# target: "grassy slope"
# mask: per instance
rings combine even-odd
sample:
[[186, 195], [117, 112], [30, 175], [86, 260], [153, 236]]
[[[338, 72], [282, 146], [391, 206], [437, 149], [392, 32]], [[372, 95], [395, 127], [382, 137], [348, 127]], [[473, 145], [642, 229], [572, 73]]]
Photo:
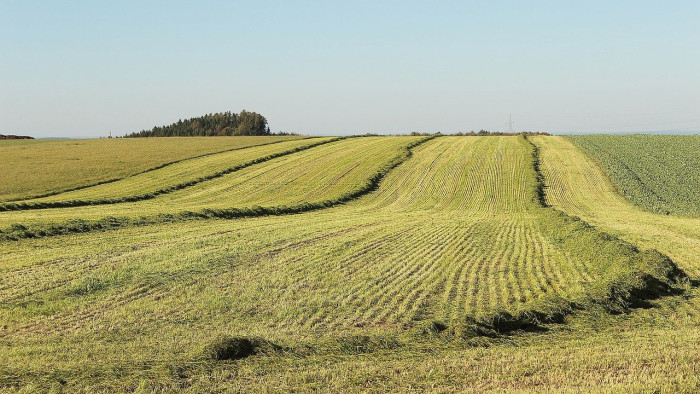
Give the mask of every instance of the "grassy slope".
[[[204, 209], [220, 209], [243, 208], [255, 206], [283, 206], [330, 201], [361, 187], [367, 179], [384, 165], [404, 154], [405, 147], [424, 139], [421, 137], [365, 137], [334, 142], [268, 161], [186, 188], [143, 201], [94, 206], [4, 212], [0, 213], [0, 228], [7, 228], [12, 222], [27, 225], [38, 225], [48, 222], [54, 223], [76, 219], [98, 219], [106, 216], [129, 217], [151, 217], [160, 214], [173, 214], [185, 211], [200, 211]], [[246, 149], [237, 152], [247, 159], [263, 155], [261, 148], [253, 148], [251, 153]], [[199, 170], [198, 161], [210, 159], [205, 157], [189, 163], [190, 167]]]
[[190, 187], [196, 184], [225, 175], [246, 165], [255, 164], [257, 160], [285, 154], [330, 141], [334, 138], [307, 138], [249, 147], [181, 161], [165, 167], [131, 176], [117, 181], [35, 199], [13, 202], [19, 206], [26, 205], [31, 208], [36, 205], [47, 204], [65, 204], [69, 206], [88, 205], [101, 202], [112, 203], [127, 199], [132, 200], [153, 198], [156, 194], [166, 194], [184, 187]]
[[[534, 178], [530, 161], [531, 149], [525, 140], [511, 137], [465, 138], [442, 137], [415, 148], [413, 157], [388, 174], [376, 192], [346, 206], [300, 215], [164, 225], [0, 244], [3, 259], [0, 268], [6, 284], [0, 290], [0, 320], [6, 322], [0, 332], [0, 381], [6, 384], [31, 382], [49, 386], [62, 379], [72, 387], [123, 388], [170, 386], [272, 388], [279, 387], [364, 387], [368, 382], [425, 387], [432, 383], [452, 388], [483, 384], [493, 389], [548, 382], [556, 387], [596, 382], [567, 379], [566, 352], [550, 348], [551, 337], [534, 335], [509, 340], [528, 348], [469, 349], [470, 345], [495, 343], [478, 338], [462, 339], [422, 331], [433, 321], [444, 321], [454, 333], [468, 316], [506, 308], [513, 311], [547, 294], [575, 297], [585, 291], [584, 284], [598, 281], [606, 272], [594, 259], [581, 259], [561, 242], [554, 244], [546, 213], [533, 202]], [[282, 352], [241, 362], [211, 363], [202, 358], [202, 348], [219, 334], [261, 337], [290, 347], [291, 357]], [[600, 371], [621, 371], [618, 365], [632, 351], [628, 346], [606, 356], [602, 338], [598, 347], [580, 343], [580, 336], [563, 332], [555, 335], [591, 367], [584, 376], [594, 377]], [[658, 381], [674, 371], [666, 363], [637, 378]], [[391, 352], [354, 353], [399, 346]], [[632, 374], [640, 359], [626, 360]], [[522, 360], [522, 366], [509, 366], [512, 359]], [[627, 385], [634, 380], [611, 379]]]
[[7, 140], [0, 143], [0, 201], [16, 200], [42, 194], [55, 192], [128, 176], [171, 162], [195, 156], [269, 142], [302, 138], [293, 136], [275, 137], [199, 137], [136, 139], [43, 140]]
[[570, 141], [562, 137], [544, 138], [532, 138], [541, 149], [543, 162], [542, 169], [546, 179], [548, 203], [574, 216], [578, 216], [608, 232], [618, 235], [643, 248], [654, 248], [668, 255], [694, 278], [700, 277], [700, 219], [662, 215], [648, 212], [634, 205], [617, 193], [614, 185], [594, 160], [583, 153]]
[[[696, 341], [700, 334], [700, 306], [697, 289], [687, 289], [685, 297], [673, 297], [653, 303], [653, 308], [636, 310], [629, 315], [611, 316], [593, 311], [570, 321], [568, 327], [554, 326], [545, 335], [527, 335], [509, 338], [505, 343], [482, 348], [433, 349], [409, 352], [388, 352], [337, 358], [325, 368], [316, 368], [319, 363], [328, 362], [328, 357], [286, 361], [284, 368], [279, 368], [280, 360], [245, 360], [238, 369], [223, 367], [211, 375], [193, 378], [193, 388], [234, 387], [249, 389], [290, 389], [304, 387], [344, 390], [349, 386], [356, 390], [462, 390], [480, 392], [487, 390], [534, 390], [644, 392], [651, 390], [663, 392], [696, 392], [700, 387], [700, 377], [697, 370], [700, 360]], [[699, 220], [656, 215], [644, 212], [621, 197], [596, 163], [561, 137], [536, 137], [535, 142], [541, 148], [542, 168], [547, 185], [547, 201], [557, 208], [581, 217], [644, 248], [656, 248], [668, 254], [696, 279], [700, 273]], [[260, 370], [265, 370], [264, 378], [260, 378]]]
[[640, 206], [657, 213], [661, 213], [700, 217], [700, 142], [700, 136], [646, 135], [589, 135], [569, 137], [576, 145], [599, 162], [613, 180], [621, 194]]

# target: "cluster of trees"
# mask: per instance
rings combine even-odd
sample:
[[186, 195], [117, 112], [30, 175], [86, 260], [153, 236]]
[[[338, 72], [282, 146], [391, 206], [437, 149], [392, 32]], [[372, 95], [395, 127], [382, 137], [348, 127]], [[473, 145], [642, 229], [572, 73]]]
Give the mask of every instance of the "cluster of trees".
[[6, 135], [0, 134], [0, 140], [13, 139], [34, 139], [33, 137], [29, 136], [10, 135]]
[[270, 130], [266, 118], [258, 113], [243, 110], [238, 114], [228, 111], [227, 112], [210, 114], [179, 121], [170, 125], [157, 127], [150, 130], [145, 130], [127, 135], [125, 137], [158, 137], [181, 136], [211, 136], [256, 135], [270, 135]]

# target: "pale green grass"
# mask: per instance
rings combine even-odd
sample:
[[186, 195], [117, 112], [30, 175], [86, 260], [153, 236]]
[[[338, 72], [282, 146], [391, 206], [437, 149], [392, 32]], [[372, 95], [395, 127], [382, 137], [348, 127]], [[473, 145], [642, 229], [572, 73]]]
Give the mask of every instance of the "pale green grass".
[[32, 204], [50, 202], [84, 201], [86, 205], [93, 201], [112, 200], [149, 195], [181, 185], [198, 182], [204, 178], [213, 176], [265, 157], [284, 153], [332, 140], [332, 138], [307, 138], [249, 147], [209, 155], [204, 157], [184, 160], [162, 168], [142, 173], [122, 179], [118, 181], [36, 199], [17, 201], [17, 203], [24, 203]]
[[274, 136], [270, 137], [183, 137], [136, 139], [39, 140], [8, 140], [0, 141], [0, 201], [14, 200], [73, 188], [128, 176], [171, 162], [195, 156], [278, 141], [302, 138], [295, 136]]
[[700, 135], [587, 135], [569, 137], [571, 141], [596, 161], [614, 181], [617, 190], [624, 196], [639, 206], [656, 213], [700, 217]]
[[[541, 208], [534, 199], [536, 184], [531, 147], [525, 139], [513, 137], [440, 137], [415, 147], [411, 157], [386, 175], [376, 191], [343, 206], [301, 214], [241, 219], [194, 221], [0, 243], [0, 388], [100, 390], [284, 391], [533, 390], [641, 390], [652, 385], [667, 391], [696, 389], [698, 385], [695, 314], [681, 296], [660, 301], [659, 307], [613, 318], [594, 307], [570, 317], [567, 325], [544, 326], [551, 332], [509, 334], [495, 339], [461, 336], [459, 329], [468, 317], [503, 310], [514, 311], [551, 296], [577, 300], [591, 296], [591, 286], [614, 276], [629, 256], [613, 250], [617, 243], [582, 236], [579, 246], [557, 236], [551, 209]], [[210, 192], [216, 196], [232, 196], [231, 201], [272, 201], [265, 198], [327, 198], [351, 187], [398, 154], [409, 140], [396, 138], [342, 140], [246, 168], [242, 184], [237, 178], [198, 185], [200, 201]], [[284, 348], [238, 361], [211, 361], [202, 350], [220, 335], [263, 338]], [[433, 322], [443, 322], [449, 329], [440, 335], [427, 330]], [[552, 176], [548, 151], [542, 147], [544, 173]], [[132, 205], [135, 214], [149, 206], [145, 201]], [[46, 210], [48, 221], [65, 210]]]
[[636, 206], [617, 193], [616, 187], [592, 158], [585, 155], [569, 140], [562, 137], [543, 138], [537, 137], [532, 139], [541, 147], [542, 167], [547, 186], [547, 199], [550, 204], [574, 216], [578, 216], [608, 232], [618, 235], [645, 249], [655, 248], [669, 256], [686, 271], [696, 278], [700, 277], [700, 218], [681, 217], [651, 213]]
[[[265, 162], [207, 181], [144, 201], [93, 206], [0, 212], [0, 229], [15, 223], [26, 225], [50, 222], [60, 222], [75, 219], [98, 219], [106, 216], [129, 217], [151, 216], [168, 213], [172, 214], [188, 210], [245, 208], [255, 206], [278, 206], [331, 201], [362, 186], [366, 180], [384, 165], [404, 154], [406, 146], [417, 141], [423, 137], [362, 137], [333, 142]], [[271, 148], [267, 146], [236, 151], [236, 155], [229, 155], [240, 159], [231, 159], [232, 165], [269, 154]], [[209, 164], [213, 158], [207, 157], [182, 163], [193, 170], [187, 177], [201, 176], [202, 166], [198, 163], [203, 160]], [[286, 148], [275, 144], [274, 152]], [[301, 145], [307, 143], [296, 141], [288, 144]], [[90, 189], [75, 193], [90, 193]], [[103, 186], [97, 186], [101, 194]], [[123, 182], [130, 185], [129, 179]], [[62, 195], [52, 197], [60, 199]]]

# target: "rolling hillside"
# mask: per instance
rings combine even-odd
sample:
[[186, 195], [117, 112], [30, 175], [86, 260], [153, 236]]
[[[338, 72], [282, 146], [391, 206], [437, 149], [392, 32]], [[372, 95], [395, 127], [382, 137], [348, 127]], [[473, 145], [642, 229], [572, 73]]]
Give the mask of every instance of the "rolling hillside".
[[654, 214], [636, 206], [617, 193], [616, 185], [609, 179], [595, 161], [578, 150], [570, 141], [563, 138], [544, 138], [534, 137], [535, 143], [542, 148], [542, 169], [547, 185], [547, 200], [549, 204], [569, 214], [578, 216], [608, 232], [619, 235], [642, 248], [654, 248], [668, 255], [696, 278], [700, 273], [700, 219], [661, 214]]
[[106, 204], [136, 201], [150, 199], [162, 194], [166, 194], [226, 175], [239, 170], [247, 166], [322, 144], [332, 140], [328, 138], [294, 140], [250, 147], [244, 146], [238, 149], [180, 161], [154, 170], [141, 173], [112, 182], [35, 199], [14, 201], [3, 206], [9, 210], [22, 210], [63, 206], [67, 207]]
[[[700, 383], [691, 373], [698, 354], [687, 349], [697, 335], [697, 303], [679, 296], [696, 294], [686, 273], [695, 278], [700, 267], [694, 247], [697, 220], [645, 213], [620, 197], [602, 171], [567, 139], [556, 137], [377, 137], [292, 141], [192, 159], [140, 176], [25, 203], [96, 200], [139, 195], [248, 163], [245, 167], [146, 199], [59, 208], [35, 208], [0, 212], [0, 229], [17, 237], [0, 240], [0, 322], [0, 385], [108, 390], [276, 390], [413, 388], [431, 390], [538, 388], [583, 389], [605, 381], [621, 390], [662, 382], [689, 390]], [[64, 234], [37, 231], [74, 219], [83, 219], [85, 227], [69, 227]], [[112, 218], [121, 224], [108, 231], [89, 225]], [[572, 359], [584, 365], [578, 378], [571, 377]], [[665, 353], [643, 338], [664, 338]], [[670, 337], [668, 324], [678, 328], [678, 336]], [[684, 366], [673, 368], [673, 360], [686, 360]], [[627, 343], [617, 333], [628, 332]]]
[[641, 207], [655, 213], [700, 217], [700, 154], [700, 135], [623, 135], [619, 136], [605, 135], [570, 136], [571, 141], [585, 153], [595, 160], [610, 177], [619, 193]]
[[79, 187], [83, 187], [122, 178], [185, 159], [208, 154], [264, 144], [302, 138], [294, 136], [269, 136], [265, 137], [205, 138], [201, 137], [183, 138], [154, 138], [137, 141], [129, 139], [53, 140], [8, 140], [0, 142], [0, 202], [24, 199], [40, 195], [52, 194]]

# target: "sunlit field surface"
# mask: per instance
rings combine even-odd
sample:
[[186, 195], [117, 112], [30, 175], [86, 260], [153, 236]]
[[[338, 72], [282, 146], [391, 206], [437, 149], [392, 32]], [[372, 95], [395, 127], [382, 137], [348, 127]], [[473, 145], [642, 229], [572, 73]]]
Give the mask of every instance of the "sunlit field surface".
[[16, 200], [63, 191], [69, 189], [122, 178], [173, 162], [197, 156], [257, 145], [302, 138], [297, 136], [276, 136], [254, 137], [224, 137], [220, 138], [190, 137], [183, 137], [141, 139], [40, 140], [4, 140], [0, 142], [0, 201]]
[[686, 136], [674, 135], [588, 135], [570, 137], [571, 141], [598, 163], [615, 184], [615, 189], [622, 195], [644, 209], [657, 213], [696, 217], [700, 217], [700, 135], [690, 135]]
[[653, 213], [625, 199], [597, 162], [564, 137], [524, 136], [442, 137], [388, 137], [316, 138], [253, 146], [184, 161], [110, 183], [19, 202], [0, 214], [0, 389], [253, 391], [308, 390], [448, 391], [521, 390], [637, 391], [655, 387], [667, 392], [698, 390], [700, 307], [695, 286], [700, 272], [700, 219]]

